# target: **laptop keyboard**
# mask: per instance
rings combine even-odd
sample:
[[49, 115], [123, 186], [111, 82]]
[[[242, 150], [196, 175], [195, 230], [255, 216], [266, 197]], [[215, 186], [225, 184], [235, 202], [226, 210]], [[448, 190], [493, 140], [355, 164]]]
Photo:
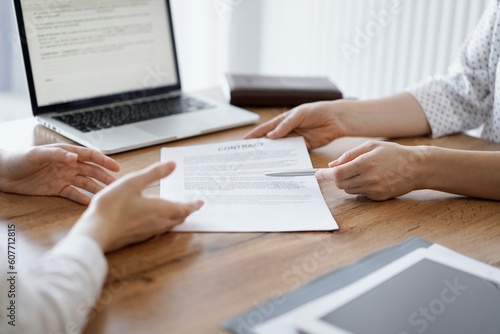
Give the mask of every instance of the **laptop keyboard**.
[[186, 112], [211, 108], [213, 106], [205, 102], [195, 99], [183, 96], [177, 97], [118, 106], [111, 108], [96, 109], [88, 111], [52, 117], [83, 132], [89, 132], [138, 122]]

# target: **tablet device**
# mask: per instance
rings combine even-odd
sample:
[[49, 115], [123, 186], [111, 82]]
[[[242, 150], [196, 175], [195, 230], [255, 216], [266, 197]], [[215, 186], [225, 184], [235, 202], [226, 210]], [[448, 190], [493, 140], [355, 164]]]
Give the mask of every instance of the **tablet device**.
[[327, 334], [371, 334], [382, 333], [387, 334], [458, 333], [500, 333], [500, 271], [494, 268], [488, 270], [483, 267], [466, 264], [449, 256], [433, 252], [428, 249], [418, 249], [344, 288], [310, 303], [306, 312], [296, 320], [295, 325], [302, 333]]

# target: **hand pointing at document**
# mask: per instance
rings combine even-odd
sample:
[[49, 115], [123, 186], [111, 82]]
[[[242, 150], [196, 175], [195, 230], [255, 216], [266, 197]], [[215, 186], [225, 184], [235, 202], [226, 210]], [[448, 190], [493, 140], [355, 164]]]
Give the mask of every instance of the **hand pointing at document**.
[[[308, 149], [314, 149], [325, 145], [338, 138], [346, 136], [397, 136], [402, 135], [401, 130], [413, 135], [426, 134], [429, 130], [425, 117], [418, 104], [410, 94], [404, 93], [387, 99], [369, 102], [359, 101], [345, 101], [321, 102], [306, 104], [295, 108], [261, 125], [246, 135], [246, 139], [264, 136], [273, 139], [292, 136], [304, 136]], [[369, 142], [343, 154], [340, 158], [329, 164], [330, 169], [319, 170], [315, 175], [320, 180], [334, 180], [337, 186], [350, 194], [363, 194], [374, 200], [383, 200], [399, 196], [415, 189], [419, 186], [413, 179], [417, 173], [416, 169], [402, 174], [398, 171], [409, 164], [400, 165], [401, 161], [414, 161], [409, 158], [417, 153], [411, 148], [391, 143], [375, 142]]]
[[[387, 142], [369, 141], [345, 153], [339, 158], [329, 163], [330, 169], [320, 169], [315, 175], [318, 180], [333, 180], [338, 188], [349, 194], [362, 194], [373, 200], [381, 201], [400, 196], [412, 191], [422, 188], [420, 170], [417, 166], [425, 156], [425, 147], [409, 147]], [[394, 162], [388, 165], [388, 161]]]

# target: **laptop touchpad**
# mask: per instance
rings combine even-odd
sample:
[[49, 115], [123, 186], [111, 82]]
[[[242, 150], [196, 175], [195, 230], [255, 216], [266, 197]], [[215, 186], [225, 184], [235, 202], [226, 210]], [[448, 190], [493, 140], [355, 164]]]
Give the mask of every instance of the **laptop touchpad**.
[[181, 117], [172, 116], [162, 119], [158, 119], [144, 122], [134, 125], [137, 127], [151, 134], [160, 138], [163, 138], [175, 136], [181, 136], [187, 134], [191, 134], [193, 135], [199, 133], [207, 128], [207, 124], [187, 115], [180, 115]]

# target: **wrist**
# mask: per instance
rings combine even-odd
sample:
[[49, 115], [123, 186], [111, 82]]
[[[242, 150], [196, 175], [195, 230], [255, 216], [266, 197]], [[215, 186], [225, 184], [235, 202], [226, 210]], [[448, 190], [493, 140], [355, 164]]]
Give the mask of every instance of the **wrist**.
[[414, 174], [414, 190], [428, 189], [432, 189], [433, 180], [437, 175], [437, 174], [433, 167], [437, 165], [435, 159], [437, 155], [435, 147], [425, 146], [415, 146], [413, 157], [411, 162], [415, 168], [416, 172]]
[[71, 230], [69, 234], [76, 235], [84, 235], [94, 240], [99, 246], [103, 252], [106, 252], [109, 246], [109, 234], [107, 229], [108, 223], [90, 208], [88, 208], [76, 223]]
[[356, 124], [356, 121], [352, 118], [355, 118], [355, 114], [352, 112], [355, 108], [355, 101], [347, 100], [339, 100], [333, 102], [332, 111], [333, 109], [333, 118], [334, 122], [338, 128], [337, 129], [338, 133], [338, 137], [353, 136], [353, 124]]

